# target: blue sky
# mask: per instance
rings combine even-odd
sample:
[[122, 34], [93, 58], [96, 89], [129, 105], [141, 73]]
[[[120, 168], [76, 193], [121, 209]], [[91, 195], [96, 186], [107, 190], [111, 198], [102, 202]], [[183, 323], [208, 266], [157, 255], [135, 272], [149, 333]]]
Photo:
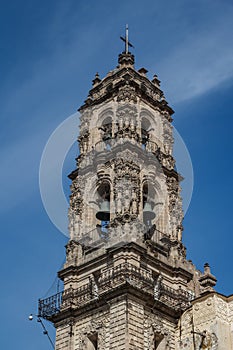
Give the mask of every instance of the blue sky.
[[[205, 262], [209, 262], [218, 280], [217, 291], [226, 294], [233, 294], [232, 269], [233, 262], [232, 245], [232, 206], [233, 188], [232, 183], [233, 167], [232, 163], [233, 103], [233, 48], [232, 43], [233, 19], [233, 3], [229, 0], [173, 0], [117, 1], [33, 1], [2, 1], [0, 15], [1, 80], [0, 85], [1, 120], [0, 139], [1, 145], [0, 154], [1, 168], [0, 177], [2, 185], [0, 208], [2, 234], [1, 275], [2, 279], [1, 296], [2, 323], [0, 344], [3, 349], [49, 349], [50, 345], [36, 322], [29, 322], [26, 317], [32, 312], [36, 313], [37, 299], [55, 292], [55, 277], [64, 260], [67, 238], [56, 229], [49, 219], [41, 202], [39, 188], [39, 163], [45, 145], [52, 131], [82, 104], [91, 86], [91, 82], [97, 70], [103, 76], [117, 65], [117, 57], [123, 48], [119, 36], [124, 34], [124, 25], [129, 24], [131, 40], [135, 46], [136, 68], [146, 67], [150, 78], [156, 73], [159, 77], [168, 102], [175, 109], [174, 124], [189, 150], [193, 164], [195, 182], [192, 200], [184, 222], [184, 241], [188, 250], [188, 256], [200, 270]], [[74, 169], [76, 151], [73, 147], [65, 162], [63, 171], [64, 185], [67, 191], [68, 183], [64, 176]]]

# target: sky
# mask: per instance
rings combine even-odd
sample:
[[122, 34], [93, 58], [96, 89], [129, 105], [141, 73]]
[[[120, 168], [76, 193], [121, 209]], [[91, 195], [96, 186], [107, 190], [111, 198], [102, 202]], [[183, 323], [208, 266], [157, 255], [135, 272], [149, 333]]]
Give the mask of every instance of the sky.
[[[229, 0], [169, 0], [119, 1], [31, 0], [19, 1], [13, 0], [9, 2], [1, 1], [0, 22], [0, 102], [1, 106], [0, 151], [0, 180], [2, 184], [0, 207], [1, 231], [1, 321], [0, 347], [5, 349], [32, 350], [51, 349], [50, 345], [36, 321], [28, 321], [28, 314], [37, 312], [37, 299], [56, 293], [57, 284], [56, 273], [64, 262], [67, 237], [56, 228], [49, 218], [41, 200], [39, 184], [39, 169], [41, 156], [49, 137], [58, 126], [78, 109], [86, 98], [96, 71], [103, 77], [116, 66], [118, 54], [124, 49], [119, 37], [124, 34], [124, 26], [128, 23], [136, 61], [136, 68], [146, 67], [150, 79], [157, 73], [168, 102], [175, 111], [173, 124], [185, 143], [192, 161], [194, 177], [194, 186], [192, 199], [184, 220], [184, 242], [187, 248], [187, 255], [201, 271], [205, 262], [210, 264], [212, 272], [218, 279], [216, 290], [226, 295], [233, 294], [232, 270], [233, 262], [232, 246], [233, 242], [231, 225], [233, 188], [232, 184], [233, 166], [232, 162], [233, 106], [233, 47], [232, 42], [233, 20], [233, 3]], [[64, 191], [68, 197], [69, 183], [65, 176], [75, 168], [76, 148], [75, 144], [66, 157], [62, 171]], [[52, 338], [54, 339], [54, 329], [46, 323]], [[51, 182], [58, 174], [50, 172]]]

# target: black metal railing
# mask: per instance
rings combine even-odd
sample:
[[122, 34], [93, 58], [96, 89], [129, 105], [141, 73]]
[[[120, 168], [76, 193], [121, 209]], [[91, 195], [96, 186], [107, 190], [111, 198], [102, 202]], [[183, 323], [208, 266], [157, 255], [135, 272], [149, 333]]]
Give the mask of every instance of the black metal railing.
[[[76, 308], [88, 303], [99, 298], [109, 291], [113, 290], [118, 287], [128, 284], [139, 290], [146, 292], [155, 298], [155, 289], [157, 277], [154, 277], [151, 270], [139, 267], [127, 262], [118, 265], [112, 268], [109, 268], [102, 272], [96, 281], [90, 278], [89, 282], [79, 287], [75, 288], [71, 287], [46, 299], [39, 300], [39, 307], [38, 312], [39, 316], [48, 319], [65, 309], [70, 308]], [[166, 285], [161, 281], [156, 299], [157, 300], [174, 309], [186, 309], [190, 304], [192, 298], [192, 294], [180, 288], [176, 289], [170, 287]]]
[[60, 310], [61, 309], [63, 292], [59, 292], [54, 295], [49, 297], [45, 299], [39, 299], [38, 306], [38, 316], [43, 318], [46, 319], [52, 316], [52, 315], [56, 315]]

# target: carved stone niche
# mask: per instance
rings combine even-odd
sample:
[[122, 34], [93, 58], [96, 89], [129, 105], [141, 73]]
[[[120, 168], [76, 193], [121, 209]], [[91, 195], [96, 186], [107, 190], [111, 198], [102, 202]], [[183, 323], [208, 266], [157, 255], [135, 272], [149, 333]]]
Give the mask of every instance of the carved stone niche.
[[127, 101], [131, 101], [135, 103], [137, 102], [137, 95], [134, 87], [130, 86], [127, 81], [126, 85], [123, 86], [119, 88], [117, 99], [117, 103], [118, 102], [124, 101], [123, 102]]
[[78, 262], [79, 259], [81, 259], [83, 254], [82, 247], [81, 245], [73, 240], [70, 240], [66, 246], [66, 259], [67, 263], [74, 262], [74, 263]]
[[171, 340], [171, 336], [170, 332], [159, 324], [155, 323], [152, 323], [150, 327], [149, 334], [149, 346], [148, 350], [155, 350], [153, 349], [160, 350], [166, 350], [170, 349]]
[[169, 331], [169, 330], [164, 327], [163, 323], [159, 317], [154, 315], [154, 317], [157, 319], [153, 320], [150, 318], [146, 321], [145, 325], [145, 329], [147, 329], [146, 335], [145, 344], [147, 344], [145, 348], [147, 350], [166, 350], [171, 349], [171, 344], [172, 336]]
[[91, 112], [92, 111], [88, 110], [86, 111], [82, 113], [81, 112], [80, 123], [81, 121], [80, 128], [80, 134], [85, 134], [85, 132], [88, 132], [89, 128], [91, 113]]
[[70, 197], [70, 205], [73, 210], [74, 210], [75, 214], [82, 216], [83, 208], [83, 201], [82, 194], [79, 188], [78, 190], [72, 193]]
[[161, 151], [161, 157], [162, 165], [168, 169], [171, 170], [173, 169], [175, 165], [175, 161], [173, 157], [170, 155], [163, 154]]
[[90, 137], [89, 131], [85, 131], [85, 133], [79, 136], [78, 141], [79, 142], [80, 154], [86, 154], [88, 150], [89, 142], [89, 135]]
[[177, 180], [173, 177], [167, 177], [166, 180], [169, 197], [169, 211], [171, 212], [173, 209], [176, 203], [177, 198], [179, 193], [179, 184]]
[[84, 350], [96, 350], [96, 349], [100, 350], [104, 350], [105, 348], [105, 331], [104, 322], [108, 321], [104, 319], [103, 321], [98, 321], [92, 320], [90, 324], [83, 330], [81, 343], [82, 345], [81, 349]]
[[118, 120], [122, 119], [123, 121], [129, 118], [130, 119], [136, 119], [136, 117], [138, 114], [137, 109], [134, 105], [126, 103], [127, 104], [124, 104], [117, 109], [116, 114], [117, 120]]

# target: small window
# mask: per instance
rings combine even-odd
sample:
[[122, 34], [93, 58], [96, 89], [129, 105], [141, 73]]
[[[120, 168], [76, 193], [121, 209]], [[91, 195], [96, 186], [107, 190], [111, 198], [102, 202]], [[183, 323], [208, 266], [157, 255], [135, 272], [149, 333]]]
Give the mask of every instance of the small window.
[[141, 133], [142, 145], [146, 145], [148, 141], [150, 136], [149, 134], [150, 128], [151, 130], [151, 125], [149, 121], [145, 118], [143, 118], [141, 124]]
[[92, 333], [94, 334], [89, 335], [87, 341], [87, 346], [86, 350], [98, 350], [98, 334], [96, 333]]
[[112, 139], [112, 121], [111, 117], [107, 117], [103, 122], [101, 126], [100, 128], [99, 126], [99, 130], [101, 130], [102, 134], [102, 140], [105, 142], [107, 142]]
[[155, 334], [154, 339], [154, 350], [162, 350], [164, 349], [164, 345], [162, 341], [165, 338], [160, 334]]

